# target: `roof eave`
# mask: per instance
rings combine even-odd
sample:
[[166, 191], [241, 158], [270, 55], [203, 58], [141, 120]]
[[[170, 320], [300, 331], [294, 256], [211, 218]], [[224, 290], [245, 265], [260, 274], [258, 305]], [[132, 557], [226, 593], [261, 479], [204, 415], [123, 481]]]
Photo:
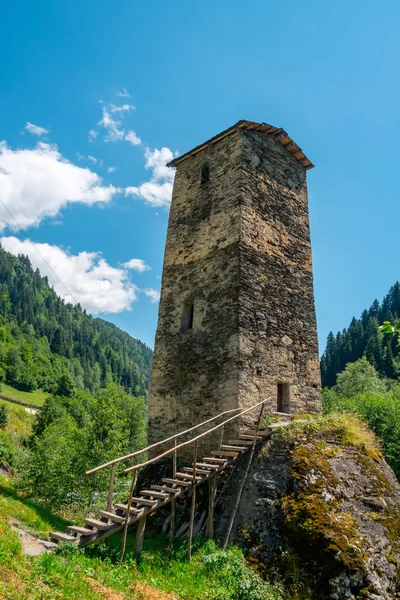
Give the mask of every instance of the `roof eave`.
[[285, 130], [263, 123], [241, 120], [234, 125], [213, 137], [184, 154], [167, 163], [167, 167], [176, 167], [182, 162], [191, 156], [195, 155], [203, 150], [207, 147], [216, 143], [225, 137], [239, 130], [254, 131], [269, 135], [281, 143], [294, 158], [307, 170], [309, 170], [314, 167], [313, 163], [308, 159], [301, 149], [290, 137]]

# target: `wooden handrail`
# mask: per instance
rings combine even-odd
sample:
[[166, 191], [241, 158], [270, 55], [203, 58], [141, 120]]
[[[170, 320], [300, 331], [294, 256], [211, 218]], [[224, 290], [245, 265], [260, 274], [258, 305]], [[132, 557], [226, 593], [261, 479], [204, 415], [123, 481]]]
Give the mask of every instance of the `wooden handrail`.
[[162, 444], [164, 444], [174, 440], [192, 431], [230, 413], [240, 411], [240, 408], [236, 408], [225, 411], [213, 417], [190, 428], [182, 432], [176, 434], [153, 444], [142, 449], [121, 457], [112, 460], [104, 464], [98, 466], [84, 473], [87, 476], [105, 468], [133, 457], [144, 453]]
[[129, 467], [122, 472], [122, 474], [137, 470], [155, 462], [188, 445], [202, 438], [219, 429], [228, 423], [236, 419], [260, 406], [272, 398], [271, 396], [249, 408], [244, 410], [238, 414], [224, 421], [218, 425], [203, 433], [198, 435], [191, 439], [178, 445], [143, 463]]

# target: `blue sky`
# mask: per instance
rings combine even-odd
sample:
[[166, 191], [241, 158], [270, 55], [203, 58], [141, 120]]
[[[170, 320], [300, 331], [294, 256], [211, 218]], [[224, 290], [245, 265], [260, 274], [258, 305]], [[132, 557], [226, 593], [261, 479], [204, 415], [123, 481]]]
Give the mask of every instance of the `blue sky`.
[[[2, 6], [0, 49], [0, 141], [0, 194], [5, 204], [69, 291], [51, 274], [56, 289], [67, 298], [69, 292], [84, 305], [152, 346], [154, 341], [171, 180], [161, 164], [175, 152], [182, 153], [241, 119], [262, 121], [285, 128], [316, 166], [308, 175], [316, 300], [321, 352], [329, 331], [341, 329], [398, 279], [398, 171], [400, 103], [400, 5], [396, 2], [346, 2], [241, 0], [148, 2], [92, 0], [63, 2], [14, 0]], [[16, 226], [4, 206], [0, 205], [1, 238], [7, 250], [28, 252], [36, 265], [42, 260]]]

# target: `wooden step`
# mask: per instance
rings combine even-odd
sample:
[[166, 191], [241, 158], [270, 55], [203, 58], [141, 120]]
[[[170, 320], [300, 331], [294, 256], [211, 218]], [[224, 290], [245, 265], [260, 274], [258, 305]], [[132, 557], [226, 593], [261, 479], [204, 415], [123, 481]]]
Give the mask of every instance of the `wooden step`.
[[[128, 507], [128, 505], [126, 504], [115, 504], [114, 507], [119, 510], [126, 512]], [[143, 512], [143, 509], [139, 509], [135, 507], [131, 506], [130, 509], [130, 513], [137, 514], [139, 514]]]
[[165, 493], [152, 490], [142, 490], [141, 489], [140, 494], [144, 496], [149, 496], [158, 499], [168, 499], [169, 497], [169, 495]]
[[239, 453], [238, 452], [219, 450], [214, 450], [216, 451], [211, 451], [211, 453], [213, 456], [220, 457], [233, 457], [231, 458], [237, 457]]
[[229, 440], [228, 444], [240, 446], [246, 446], [246, 449], [254, 444], [254, 436], [253, 439], [249, 440], [242, 440], [244, 439], [236, 440]]
[[85, 518], [84, 520], [85, 524], [86, 524], [94, 528], [102, 531], [107, 529], [111, 526], [110, 525], [102, 521], [96, 519], [90, 518]]
[[[194, 478], [194, 476], [186, 473], [177, 472], [176, 475], [177, 478], [180, 478], [189, 480], [193, 480]], [[196, 476], [196, 481], [199, 481], [203, 478], [200, 476]]]
[[[196, 465], [196, 474], [203, 475], [210, 475], [211, 472], [212, 471], [199, 468], [198, 469]], [[193, 467], [185, 467], [184, 466], [183, 471], [190, 473], [191, 473], [194, 471]]]
[[[238, 437], [241, 443], [243, 440], [254, 441], [255, 437], [255, 435], [240, 434]], [[261, 436], [257, 436], [257, 440], [261, 440], [264, 438]]]
[[140, 505], [152, 507], [156, 505], [157, 503], [156, 499], [155, 501], [144, 498], [133, 497], [131, 502], [137, 505]]
[[203, 460], [208, 462], [209, 463], [216, 463], [222, 466], [226, 464], [227, 464], [227, 460], [225, 459], [213, 457], [204, 457]]
[[187, 487], [191, 485], [191, 482], [181, 480], [177, 479], [169, 478], [163, 478], [162, 481], [163, 482], [171, 484], [175, 484], [178, 486], [183, 486]]
[[181, 491], [179, 488], [175, 487], [171, 487], [160, 485], [151, 485], [150, 487], [155, 490], [167, 493], [167, 494], [171, 494], [175, 495]]
[[59, 532], [51, 532], [50, 534], [50, 538], [54, 540], [74, 543], [78, 541], [78, 538], [76, 537], [71, 536], [67, 534]]
[[[258, 432], [258, 436], [263, 437], [265, 437], [269, 435], [269, 430], [261, 430], [261, 428]], [[247, 430], [244, 432], [244, 435], [252, 435], [253, 437], [256, 435], [256, 431], [255, 429], [253, 430]]]
[[84, 536], [93, 534], [93, 530], [82, 527], [76, 526], [68, 526], [66, 529], [71, 532], [75, 533], [79, 535]]
[[219, 465], [216, 464], [199, 462], [200, 463], [196, 463], [196, 467], [211, 469], [215, 470], [220, 468]]
[[99, 513], [100, 516], [109, 520], [115, 523], [124, 523], [125, 521], [125, 517], [106, 511], [101, 510]]
[[221, 450], [224, 450], [237, 452], [241, 452], [247, 449], [243, 446], [225, 445], [223, 445], [225, 444], [221, 445]]

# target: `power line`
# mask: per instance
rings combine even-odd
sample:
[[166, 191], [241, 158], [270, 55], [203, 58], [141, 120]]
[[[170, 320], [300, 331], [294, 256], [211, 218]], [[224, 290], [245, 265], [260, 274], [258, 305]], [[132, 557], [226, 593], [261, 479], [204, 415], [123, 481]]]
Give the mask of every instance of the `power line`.
[[63, 282], [44, 257], [36, 246], [25, 233], [21, 226], [16, 219], [9, 209], [0, 196], [0, 201], [17, 226], [24, 237], [26, 241], [28, 241], [36, 251], [42, 260], [67, 292], [70, 297], [74, 300], [76, 304], [80, 304], [79, 303], [74, 296]]

